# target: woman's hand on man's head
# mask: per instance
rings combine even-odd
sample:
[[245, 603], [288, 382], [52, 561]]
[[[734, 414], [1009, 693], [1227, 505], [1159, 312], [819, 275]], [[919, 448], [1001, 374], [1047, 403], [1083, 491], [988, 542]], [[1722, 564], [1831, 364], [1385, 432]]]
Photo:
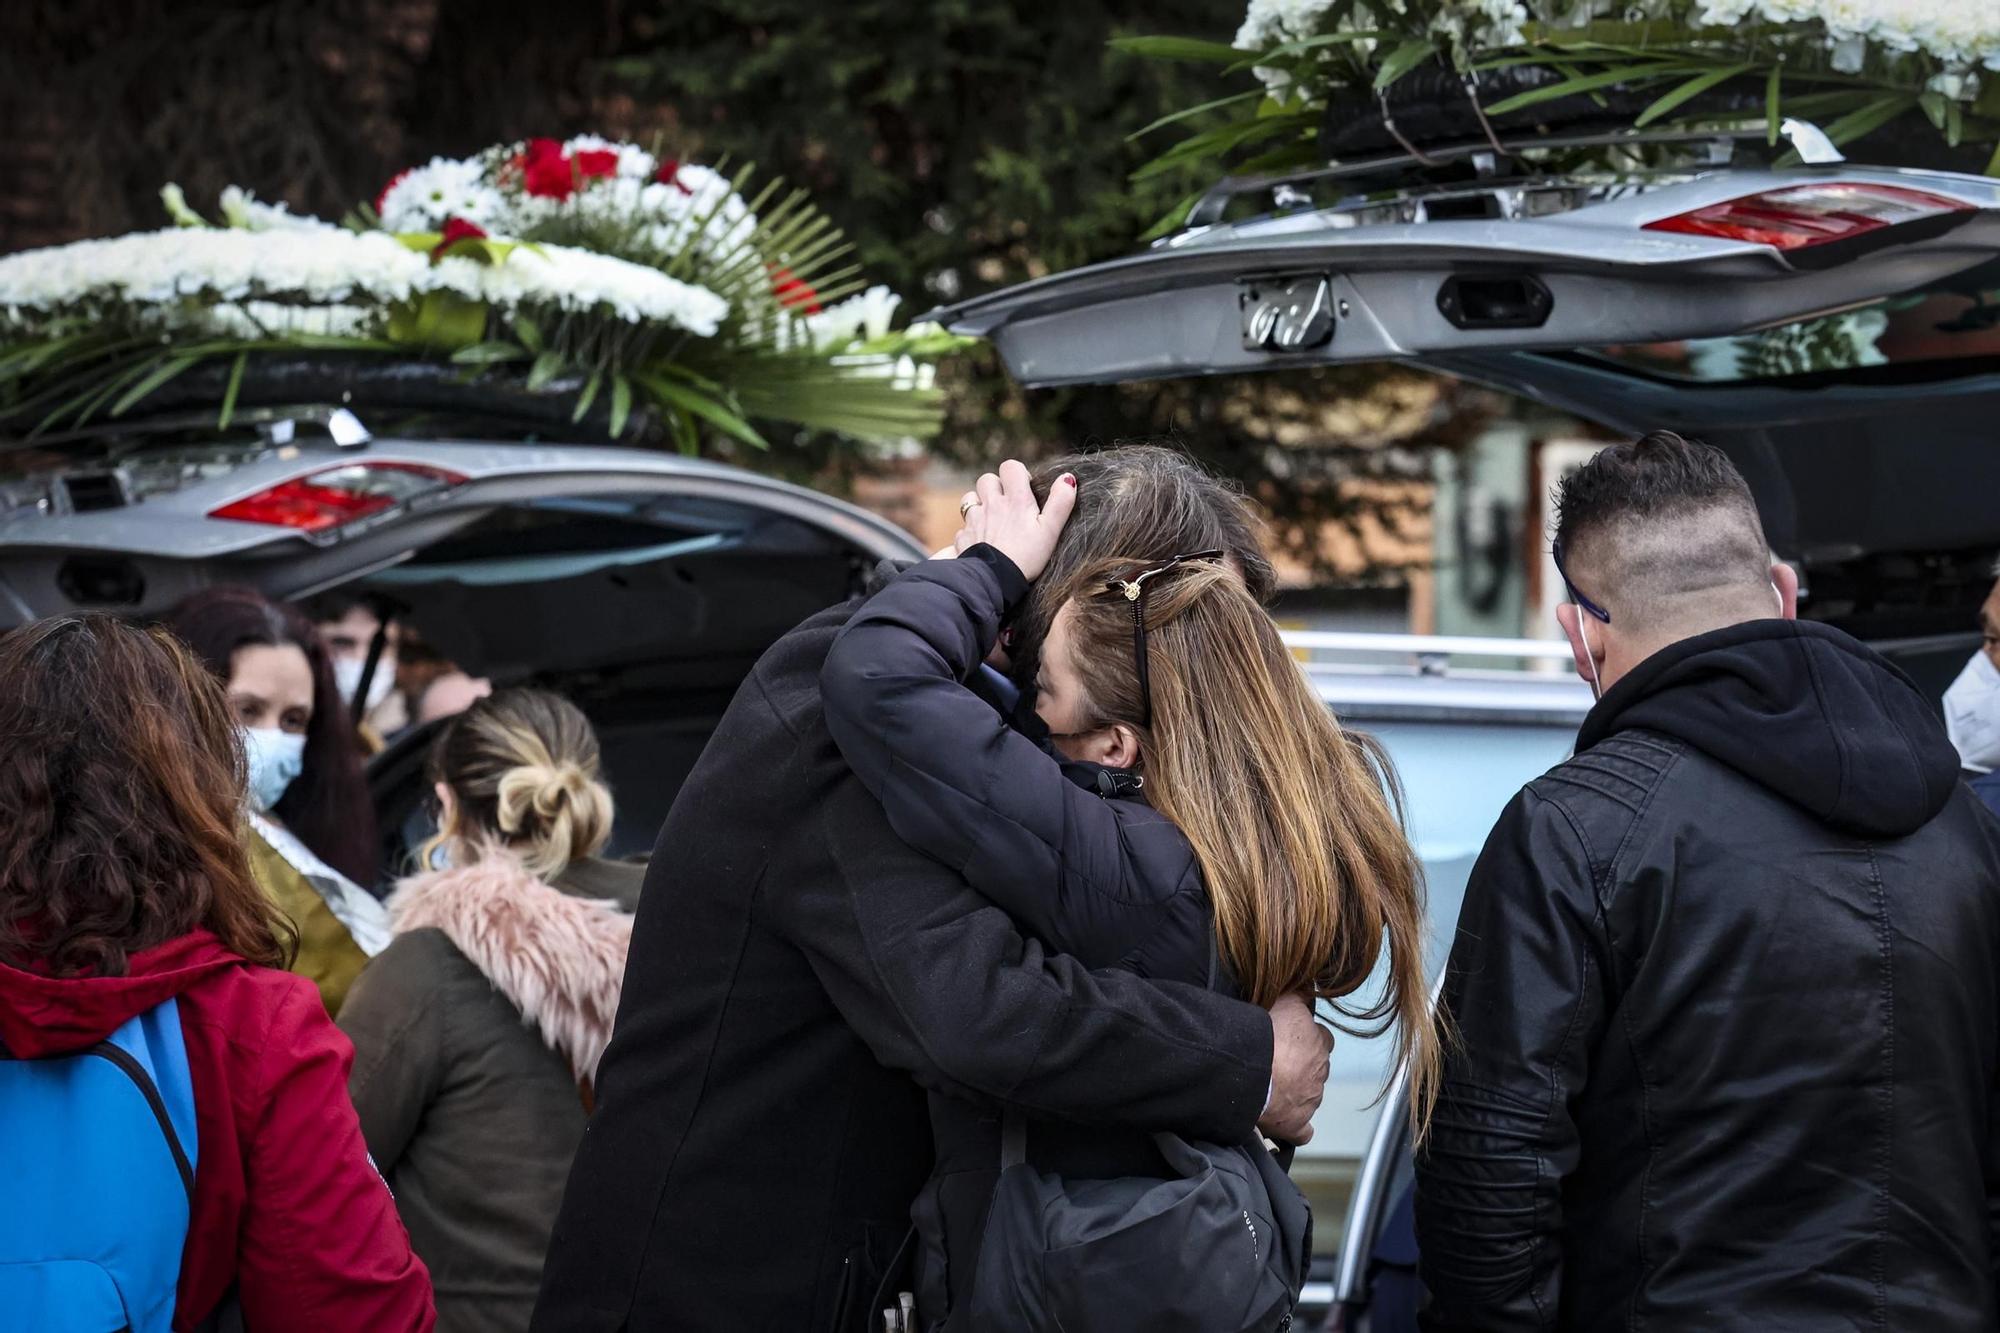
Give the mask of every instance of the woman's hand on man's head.
[[1078, 485], [1073, 474], [1065, 474], [1051, 487], [1046, 503], [1036, 501], [1027, 467], [1015, 460], [1008, 460], [994, 473], [983, 474], [962, 502], [963, 525], [954, 544], [958, 554], [983, 541], [1009, 558], [1029, 581], [1039, 578], [1048, 565], [1063, 528], [1075, 505]]

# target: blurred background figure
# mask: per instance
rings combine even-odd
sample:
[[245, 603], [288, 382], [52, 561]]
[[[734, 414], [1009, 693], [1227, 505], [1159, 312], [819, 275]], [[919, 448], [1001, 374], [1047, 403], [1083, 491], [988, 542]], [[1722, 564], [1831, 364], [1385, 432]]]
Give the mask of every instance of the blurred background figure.
[[[10, 1329], [128, 1328], [139, 1333], [203, 1327], [227, 1300], [226, 1328], [424, 1330], [434, 1324], [429, 1282], [366, 1151], [344, 1084], [351, 1052], [307, 984], [283, 972], [291, 934], [251, 876], [238, 826], [245, 774], [230, 703], [210, 673], [172, 636], [95, 614], [32, 622], [0, 639], [0, 960], [0, 1135], [7, 1148], [5, 1217], [0, 1217], [0, 1324]], [[105, 1042], [124, 1057], [80, 1059]]]
[[[2000, 582], [1996, 582], [1980, 609], [1979, 622], [1983, 642], [1942, 697], [1948, 733], [1971, 786], [1989, 808], [2000, 811], [2000, 749]], [[2000, 566], [1992, 572], [2000, 580]]]
[[[366, 596], [337, 590], [317, 595], [305, 602], [305, 609], [327, 650], [339, 696], [348, 705], [368, 754], [378, 752], [411, 724], [410, 711], [399, 673], [399, 652], [407, 627], [386, 613], [386, 609]], [[367, 678], [366, 696], [356, 705], [364, 674]], [[367, 669], [371, 653], [377, 657], [372, 672]], [[375, 647], [378, 636], [382, 642], [379, 654]]]
[[419, 855], [427, 870], [401, 883], [388, 902], [396, 938], [355, 983], [339, 1019], [358, 1052], [350, 1086], [372, 1156], [391, 1184], [416, 1248], [436, 1276], [441, 1329], [527, 1330], [561, 1193], [591, 1105], [595, 1068], [612, 1029], [643, 870], [595, 858], [611, 832], [614, 803], [601, 775], [598, 740], [581, 712], [566, 700], [538, 689], [509, 689], [478, 700], [445, 724], [430, 755], [440, 831]]
[[494, 688], [488, 679], [472, 676], [451, 666], [432, 679], [417, 698], [414, 721], [416, 725], [425, 725], [463, 712], [478, 700], [492, 694]]
[[221, 586], [195, 593], [170, 612], [165, 621], [222, 683], [248, 759], [249, 856], [257, 881], [298, 930], [300, 945], [293, 969], [316, 983], [329, 1013], [335, 1013], [365, 961], [389, 942], [386, 914], [371, 890], [378, 878], [379, 845], [357, 745], [327, 652], [303, 614], [247, 587]]

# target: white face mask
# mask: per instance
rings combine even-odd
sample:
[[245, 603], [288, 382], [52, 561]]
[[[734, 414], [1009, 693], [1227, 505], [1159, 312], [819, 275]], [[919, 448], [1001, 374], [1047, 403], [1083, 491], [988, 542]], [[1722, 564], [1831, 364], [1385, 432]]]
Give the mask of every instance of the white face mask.
[[[362, 711], [364, 715], [370, 713], [386, 699], [394, 686], [397, 662], [393, 652], [385, 651], [378, 661]], [[359, 684], [366, 658], [336, 658], [332, 664], [337, 691], [344, 703], [350, 703]]]
[[2000, 673], [1984, 651], [1976, 651], [1943, 696], [1947, 733], [1965, 768], [1983, 774], [2000, 767]]
[[271, 728], [239, 728], [247, 763], [247, 793], [251, 806], [259, 812], [267, 812], [280, 800], [286, 790], [302, 771], [305, 736]]

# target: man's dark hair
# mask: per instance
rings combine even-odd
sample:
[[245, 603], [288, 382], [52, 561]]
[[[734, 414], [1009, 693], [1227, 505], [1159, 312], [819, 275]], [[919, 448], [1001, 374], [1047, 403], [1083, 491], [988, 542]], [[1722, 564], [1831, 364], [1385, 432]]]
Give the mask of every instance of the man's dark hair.
[[1053, 459], [1033, 469], [1033, 487], [1040, 499], [1063, 473], [1074, 473], [1078, 482], [1077, 503], [1053, 557], [1014, 626], [1011, 654], [1017, 681], [1032, 681], [1043, 641], [1058, 609], [1079, 590], [1074, 586], [1083, 572], [1111, 558], [1150, 562], [1200, 550], [1221, 549], [1228, 553], [1257, 600], [1268, 601], [1275, 588], [1275, 574], [1262, 546], [1257, 519], [1240, 492], [1205, 471], [1183, 451], [1164, 443], [1116, 441], [1109, 447]]
[[1720, 449], [1663, 429], [1604, 449], [1557, 486], [1555, 536], [1572, 580], [1586, 596], [1615, 610], [1622, 606], [1641, 614], [1656, 613], [1679, 597], [1717, 590], [1758, 587], [1768, 581], [1771, 558], [1752, 493], [1739, 471]]
[[316, 625], [330, 624], [342, 620], [357, 606], [379, 621], [385, 618], [380, 599], [364, 592], [336, 588], [318, 593], [303, 600], [300, 605], [309, 620]]

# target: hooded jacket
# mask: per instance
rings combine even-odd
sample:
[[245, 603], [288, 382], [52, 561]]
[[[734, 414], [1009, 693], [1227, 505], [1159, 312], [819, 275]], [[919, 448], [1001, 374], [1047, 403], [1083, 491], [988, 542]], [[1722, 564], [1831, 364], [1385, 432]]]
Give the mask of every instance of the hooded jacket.
[[204, 929], [131, 956], [125, 976], [60, 978], [0, 965], [0, 1042], [23, 1059], [86, 1050], [134, 1016], [176, 997], [194, 1092], [198, 1139], [197, 1168], [173, 1328], [186, 1331], [206, 1320], [234, 1287], [247, 1329], [429, 1330], [434, 1324], [429, 1277], [413, 1252], [384, 1182], [370, 1163], [345, 1085], [352, 1050], [326, 1015], [316, 989], [304, 978], [246, 963]]
[[554, 884], [543, 883], [505, 852], [492, 852], [471, 864], [405, 880], [388, 901], [395, 938], [356, 980], [339, 1020], [357, 1048], [350, 1087], [370, 1150], [395, 1192], [417, 1252], [429, 1266], [436, 1286], [440, 1329], [463, 1333], [526, 1329], [567, 1173], [587, 1120], [585, 1093], [612, 1030], [643, 868], [591, 859], [573, 863]]
[[1616, 683], [1584, 722], [1575, 756], [1523, 790], [1503, 816], [1471, 876], [1442, 1000], [1458, 1031], [1428, 1144], [1418, 1161], [1418, 1226], [1429, 1330], [1679, 1330], [1992, 1329], [2000, 1152], [1993, 1118], [2000, 1029], [2000, 830], [1959, 781], [1957, 759], [1931, 706], [1902, 673], [1852, 638], [1825, 626], [1771, 619], [1743, 623], [1669, 646]]

